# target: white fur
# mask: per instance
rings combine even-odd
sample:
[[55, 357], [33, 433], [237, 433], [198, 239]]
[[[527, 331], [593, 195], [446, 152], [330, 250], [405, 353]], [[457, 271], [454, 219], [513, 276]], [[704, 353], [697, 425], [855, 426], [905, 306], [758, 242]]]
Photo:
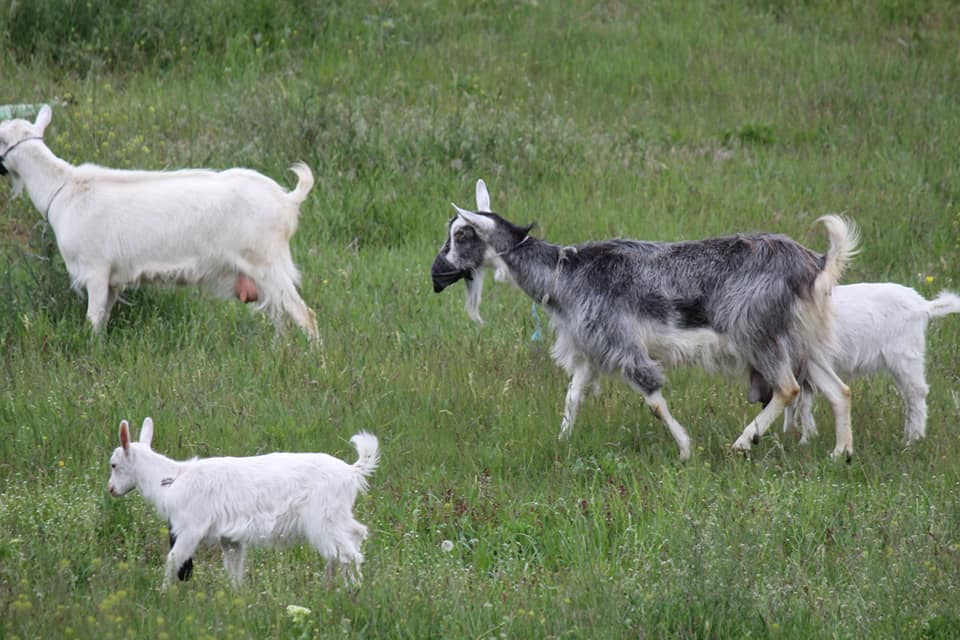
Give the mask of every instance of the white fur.
[[89, 164], [74, 166], [55, 156], [41, 139], [52, 116], [50, 108], [44, 105], [34, 124], [20, 119], [0, 123], [0, 153], [12, 179], [14, 197], [25, 187], [34, 205], [50, 222], [74, 288], [88, 292], [87, 316], [95, 331], [105, 327], [113, 305], [123, 290], [146, 281], [201, 285], [221, 296], [231, 296], [238, 278], [247, 277], [257, 285], [258, 309], [266, 311], [279, 329], [285, 313], [313, 339], [318, 336], [315, 316], [296, 291], [300, 276], [290, 254], [289, 241], [297, 227], [299, 208], [315, 182], [309, 167], [299, 162], [290, 168], [298, 177], [297, 187], [288, 193], [273, 180], [249, 169], [232, 169], [220, 172], [197, 169], [174, 171], [130, 171], [111, 169]]
[[369, 530], [353, 518], [352, 509], [358, 493], [367, 490], [367, 478], [378, 465], [378, 443], [376, 437], [363, 431], [350, 438], [360, 458], [352, 465], [324, 453], [275, 453], [252, 457], [220, 457], [177, 462], [150, 449], [154, 423], [146, 417], [138, 442], [131, 442], [127, 421], [120, 422], [120, 446], [111, 455], [110, 495], [121, 496], [136, 488], [171, 525], [171, 533], [177, 537], [167, 557], [163, 586], [167, 587], [179, 568], [191, 557], [199, 543], [220, 543], [225, 566], [235, 586], [241, 583], [246, 550], [249, 545], [268, 545], [306, 540], [327, 560], [328, 577], [342, 564], [347, 581], [359, 585], [363, 558], [360, 547]]
[[[948, 291], [941, 292], [934, 300], [928, 301], [911, 288], [892, 283], [862, 283], [834, 287], [832, 295], [838, 353], [833, 360], [835, 372], [843, 378], [848, 379], [883, 371], [892, 375], [904, 404], [904, 437], [908, 444], [925, 437], [927, 412], [926, 399], [928, 388], [925, 377], [926, 330], [930, 319], [953, 313], [960, 313], [960, 297]], [[802, 422], [802, 443], [817, 433], [812, 411], [813, 392], [805, 386], [794, 405], [785, 410], [784, 429]]]

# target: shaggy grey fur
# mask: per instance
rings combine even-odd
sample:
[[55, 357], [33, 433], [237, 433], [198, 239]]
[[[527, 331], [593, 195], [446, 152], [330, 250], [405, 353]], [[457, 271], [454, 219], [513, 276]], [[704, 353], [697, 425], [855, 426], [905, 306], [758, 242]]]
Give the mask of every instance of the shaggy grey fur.
[[[847, 417], [838, 416], [838, 452], [850, 455], [852, 442], [842, 430], [849, 431], [849, 391], [829, 368], [830, 314], [825, 298], [856, 243], [853, 229], [836, 216], [825, 222], [831, 232], [831, 252], [819, 255], [781, 234], [740, 234], [704, 240], [669, 243], [617, 239], [563, 247], [528, 235], [532, 226], [518, 226], [492, 212], [460, 211], [448, 226], [448, 236], [432, 267], [434, 289], [439, 292], [462, 277], [482, 282], [482, 267], [494, 268], [548, 310], [558, 338], [552, 356], [572, 376], [560, 437], [569, 434], [584, 388], [598, 373], [618, 375], [644, 396], [654, 413], [669, 426], [685, 459], [689, 454], [689, 437], [668, 411], [660, 392], [665, 382], [664, 368], [695, 363], [709, 370], [751, 372], [768, 385], [779, 400], [769, 412], [779, 414], [784, 400], [790, 401], [799, 390], [795, 375], [807, 376], [835, 402], [835, 409]], [[770, 425], [762, 413], [745, 431], [734, 447], [745, 451]], [[487, 198], [482, 181], [478, 185], [478, 203]]]

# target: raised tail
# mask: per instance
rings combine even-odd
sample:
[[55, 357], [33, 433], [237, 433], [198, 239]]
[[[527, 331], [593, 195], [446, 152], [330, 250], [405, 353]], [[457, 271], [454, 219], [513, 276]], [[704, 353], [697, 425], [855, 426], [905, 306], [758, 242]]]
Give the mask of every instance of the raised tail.
[[960, 313], [960, 297], [952, 292], [944, 290], [934, 299], [928, 302], [927, 311], [931, 318], [939, 317], [954, 313]]
[[372, 434], [362, 431], [353, 436], [350, 441], [358, 452], [358, 460], [352, 465], [355, 470], [357, 470], [363, 480], [363, 489], [366, 490], [366, 483], [365, 478], [371, 475], [377, 468], [379, 461], [379, 450], [377, 437]]
[[859, 233], [855, 224], [851, 221], [837, 215], [825, 215], [816, 220], [826, 227], [830, 245], [825, 255], [825, 267], [817, 277], [814, 286], [817, 297], [823, 299], [828, 296], [833, 287], [838, 283], [845, 269], [856, 252], [859, 239]]
[[304, 201], [314, 184], [314, 177], [310, 168], [304, 162], [297, 162], [290, 167], [290, 170], [296, 174], [298, 178], [298, 182], [295, 188], [287, 193], [288, 197], [298, 205]]

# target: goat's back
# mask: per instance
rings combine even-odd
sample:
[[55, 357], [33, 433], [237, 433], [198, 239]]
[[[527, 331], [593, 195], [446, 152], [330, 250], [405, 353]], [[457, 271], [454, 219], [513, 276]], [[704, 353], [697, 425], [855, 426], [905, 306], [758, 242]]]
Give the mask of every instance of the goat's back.
[[181, 473], [169, 485], [170, 494], [167, 502], [175, 530], [179, 522], [206, 521], [206, 535], [211, 538], [222, 537], [252, 544], [270, 544], [303, 537], [305, 533], [302, 528], [309, 515], [321, 511], [333, 518], [349, 516], [358, 492], [365, 486], [363, 474], [353, 466], [335, 457], [321, 453], [274, 453], [255, 457], [226, 457], [202, 459], [184, 463]]

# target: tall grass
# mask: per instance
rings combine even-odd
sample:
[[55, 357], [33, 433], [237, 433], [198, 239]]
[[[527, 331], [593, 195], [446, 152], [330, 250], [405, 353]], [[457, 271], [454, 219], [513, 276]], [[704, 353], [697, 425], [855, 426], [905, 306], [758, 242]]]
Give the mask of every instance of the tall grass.
[[[293, 245], [306, 299], [317, 311], [323, 343], [311, 350], [296, 331], [277, 339], [268, 323], [237, 305], [209, 300], [192, 291], [152, 288], [128, 292], [102, 338], [91, 338], [51, 234], [29, 202], [0, 197], [0, 637], [223, 637], [954, 637], [960, 633], [955, 594], [960, 586], [959, 320], [943, 319], [929, 331], [930, 422], [928, 440], [903, 450], [901, 405], [884, 378], [854, 383], [854, 463], [831, 464], [832, 432], [800, 447], [794, 436], [771, 433], [746, 461], [727, 449], [754, 413], [740, 384], [691, 370], [671, 373], [667, 399], [694, 439], [694, 459], [681, 466], [671, 438], [625, 386], [613, 381], [585, 404], [570, 443], [556, 442], [566, 380], [549, 359], [549, 342], [534, 340], [530, 301], [510, 287], [488, 283], [479, 327], [463, 314], [461, 289], [434, 296], [427, 271], [444, 235], [450, 200], [469, 206], [476, 178], [486, 178], [496, 210], [559, 243], [618, 236], [670, 240], [756, 229], [783, 231], [820, 250], [826, 241], [811, 223], [825, 212], [843, 212], [862, 226], [864, 244], [847, 279], [900, 281], [928, 295], [958, 286], [960, 79], [956, 61], [960, 13], [952, 3], [931, 1], [682, 3], [393, 2], [83, 2], [42, 0], [0, 6], [0, 103], [53, 102], [55, 114], [46, 143], [66, 160], [135, 168], [249, 166], [291, 185], [290, 163], [304, 159], [318, 175]], [[381, 437], [384, 461], [357, 513], [372, 529], [361, 590], [324, 589], [321, 560], [306, 548], [255, 552], [244, 588], [231, 592], [215, 552], [198, 553], [195, 580], [159, 592], [167, 530], [138, 496], [112, 500], [104, 490], [120, 418], [138, 423], [148, 414], [157, 422], [155, 447], [171, 456], [248, 455], [276, 450], [320, 450], [350, 458], [349, 436], [365, 428]], [[284, 613], [290, 603], [312, 610], [302, 620]]]

